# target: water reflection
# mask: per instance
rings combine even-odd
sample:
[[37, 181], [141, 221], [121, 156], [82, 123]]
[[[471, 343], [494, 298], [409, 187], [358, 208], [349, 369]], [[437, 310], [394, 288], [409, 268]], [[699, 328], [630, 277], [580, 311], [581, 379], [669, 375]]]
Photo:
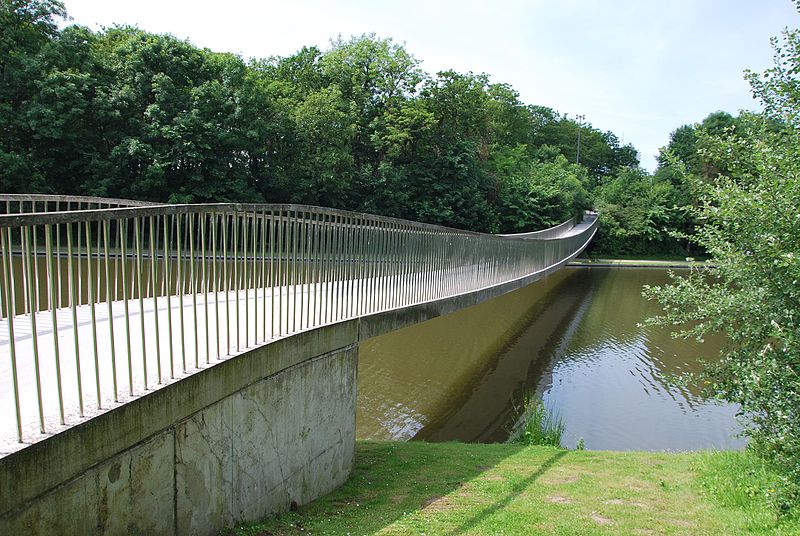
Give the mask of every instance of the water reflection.
[[573, 446], [579, 437], [584, 437], [588, 447], [595, 449], [658, 449], [738, 448], [744, 445], [743, 440], [736, 437], [735, 406], [705, 399], [697, 385], [675, 386], [669, 380], [676, 375], [700, 370], [699, 358], [715, 359], [723, 340], [711, 336], [702, 346], [696, 342], [672, 339], [667, 329], [639, 328], [636, 323], [658, 311], [656, 304], [630, 297], [645, 284], [660, 284], [668, 281], [664, 271], [647, 269], [591, 269], [584, 275], [594, 292], [588, 313], [573, 336], [567, 337], [567, 353], [550, 360], [545, 373], [536, 386], [536, 390], [550, 406], [558, 408], [568, 423], [564, 443]]
[[713, 338], [704, 344], [672, 339], [668, 330], [638, 327], [638, 323], [657, 311], [657, 306], [641, 298], [641, 286], [667, 282], [666, 271], [653, 269], [566, 268], [550, 278], [476, 307], [368, 341], [361, 346], [359, 372], [358, 437], [492, 442], [505, 440], [514, 415], [514, 408], [527, 393], [536, 392], [549, 405], [558, 409], [568, 424], [563, 444], [572, 447], [581, 436], [589, 449], [660, 449], [739, 448], [744, 442], [736, 436], [735, 407], [704, 399], [696, 386], [676, 387], [668, 381], [672, 376], [701, 368], [697, 358], [714, 358], [722, 341]]

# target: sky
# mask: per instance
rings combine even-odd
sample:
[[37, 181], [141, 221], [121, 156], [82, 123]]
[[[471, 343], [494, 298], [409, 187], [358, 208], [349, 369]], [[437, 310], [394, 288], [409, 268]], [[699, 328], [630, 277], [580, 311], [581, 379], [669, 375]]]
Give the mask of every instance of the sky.
[[740, 109], [758, 109], [743, 78], [744, 69], [762, 71], [773, 63], [769, 39], [788, 27], [800, 27], [800, 18], [791, 0], [500, 0], [488, 1], [466, 0], [281, 0], [214, 0], [64, 0], [73, 22], [98, 30], [118, 24], [133, 25], [150, 32], [170, 34], [211, 50], [237, 53], [245, 59], [290, 55], [306, 45], [327, 49], [332, 38], [374, 33], [403, 44], [429, 74], [448, 69], [488, 74], [493, 82], [513, 85], [524, 103], [547, 106], [572, 117], [583, 115], [596, 129], [613, 131], [624, 143], [632, 143], [639, 152], [643, 167], [654, 170], [659, 147], [667, 145], [670, 133], [683, 124], [697, 123], [714, 111], [723, 110], [735, 115]]

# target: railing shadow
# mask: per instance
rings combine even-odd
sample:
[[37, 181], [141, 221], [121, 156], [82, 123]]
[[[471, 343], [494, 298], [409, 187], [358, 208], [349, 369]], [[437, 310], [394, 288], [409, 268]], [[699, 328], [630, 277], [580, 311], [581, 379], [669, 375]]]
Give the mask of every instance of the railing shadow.
[[514, 484], [511, 491], [500, 500], [491, 505], [484, 508], [459, 526], [448, 533], [455, 536], [464, 533], [480, 524], [484, 519], [507, 506], [526, 489], [569, 452], [565, 450], [560, 450], [547, 459], [536, 471], [523, 480]]
[[[497, 467], [526, 448], [522, 445], [507, 445], [494, 449], [485, 445], [457, 443], [431, 444], [429, 449], [417, 442], [414, 449], [398, 449], [399, 443], [363, 441], [357, 444], [355, 466], [348, 481], [337, 490], [302, 507], [297, 511], [279, 515], [249, 529], [262, 534], [283, 533], [282, 528], [290, 527], [316, 533], [315, 520], [347, 519], [356, 533], [363, 534], [378, 533], [394, 525], [410, 514], [435, 507], [437, 502], [459, 492], [462, 487]], [[561, 450], [550, 453], [542, 452], [535, 457], [543, 460], [540, 466], [524, 479], [516, 483], [497, 501], [482, 508], [457, 527], [447, 532], [433, 533], [460, 534], [473, 530], [494, 513], [506, 507], [564, 457], [570, 451]], [[429, 499], [420, 501], [419, 488], [425, 489]], [[380, 515], [366, 513], [373, 510], [372, 502], [379, 505]], [[220, 534], [230, 536], [233, 532], [229, 530]], [[470, 460], [480, 460], [474, 464]]]

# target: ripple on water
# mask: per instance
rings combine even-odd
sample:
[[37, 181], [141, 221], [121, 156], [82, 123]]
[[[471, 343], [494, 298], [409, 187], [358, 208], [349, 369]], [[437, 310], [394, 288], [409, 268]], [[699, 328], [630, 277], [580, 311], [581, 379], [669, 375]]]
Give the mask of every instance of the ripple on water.
[[[672, 338], [668, 329], [639, 326], [648, 316], [658, 313], [657, 306], [641, 297], [641, 286], [668, 283], [666, 270], [623, 268], [562, 269], [557, 276], [538, 282], [533, 286], [497, 299], [495, 306], [479, 306], [411, 328], [359, 357], [359, 437], [407, 439], [415, 436], [427, 440], [502, 441], [507, 435], [516, 409], [526, 394], [538, 393], [549, 407], [556, 408], [567, 424], [563, 444], [572, 448], [581, 436], [589, 449], [644, 450], [671, 450], [741, 448], [745, 442], [737, 437], [736, 406], [706, 399], [698, 385], [675, 385], [673, 378], [700, 370], [699, 358], [714, 359], [723, 341], [712, 337], [703, 344]], [[506, 306], [521, 295], [531, 300], [525, 326], [498, 351], [477, 355], [483, 329], [491, 324], [495, 332], [513, 320], [503, 316]]]
[[587, 314], [583, 325], [567, 346], [564, 358], [554, 360], [548, 371], [553, 376], [539, 387], [548, 406], [557, 407], [566, 424], [565, 445], [570, 446], [582, 436], [588, 448], [626, 450], [630, 449], [675, 450], [706, 448], [741, 448], [745, 442], [735, 434], [740, 430], [734, 418], [738, 409], [735, 405], [723, 404], [705, 398], [697, 387], [676, 385], [672, 379], [685, 373], [698, 371], [697, 355], [715, 356], [719, 349], [719, 340], [702, 347], [697, 342], [672, 339], [667, 330], [640, 327], [639, 323], [657, 310], [640, 296], [641, 284], [660, 284], [665, 276], [656, 270], [637, 270], [626, 276], [599, 279], [592, 307], [604, 308], [604, 297], [614, 296], [614, 314], [592, 324], [592, 314]]

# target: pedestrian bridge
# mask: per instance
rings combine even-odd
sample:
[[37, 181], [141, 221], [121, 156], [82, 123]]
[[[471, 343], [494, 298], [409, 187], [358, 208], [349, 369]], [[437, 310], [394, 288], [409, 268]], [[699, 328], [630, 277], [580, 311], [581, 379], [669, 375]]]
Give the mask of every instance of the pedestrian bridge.
[[[170, 429], [173, 444], [162, 446], [177, 464], [185, 462], [191, 449], [176, 438], [177, 425], [255, 384], [344, 349], [352, 350], [357, 341], [463, 308], [528, 284], [564, 265], [586, 247], [596, 232], [597, 218], [593, 212], [543, 231], [514, 235], [490, 235], [365, 214], [298, 205], [254, 204], [169, 205], [86, 197], [0, 194], [0, 490], [0, 528], [46, 528], [69, 532], [64, 524], [41, 525], [41, 500], [59, 495], [54, 491], [117, 458]], [[201, 503], [214, 502], [215, 486], [206, 476], [195, 482], [174, 467], [167, 468], [172, 479], [171, 533], [213, 532], [221, 526], [265, 514], [262, 508], [251, 511], [230, 498], [220, 499], [228, 510], [210, 519], [196, 513]], [[323, 411], [337, 404], [322, 396], [312, 427], [331, 419]], [[319, 385], [297, 383], [300, 397], [317, 397]], [[215, 457], [226, 482], [238, 481], [237, 472]], [[304, 501], [332, 487], [324, 483], [298, 499]], [[141, 530], [162, 532], [163, 526], [132, 523]], [[48, 468], [43, 461], [55, 459], [67, 468]], [[194, 488], [212, 489], [201, 500]], [[336, 386], [336, 369], [324, 372]], [[354, 377], [342, 384], [354, 394]], [[139, 486], [130, 468], [128, 486]], [[219, 424], [222, 428], [234, 426], [235, 417]], [[255, 410], [263, 415], [267, 398]], [[78, 518], [75, 532], [86, 529]], [[201, 428], [210, 426], [204, 414]], [[200, 451], [214, 451], [207, 443]]]

